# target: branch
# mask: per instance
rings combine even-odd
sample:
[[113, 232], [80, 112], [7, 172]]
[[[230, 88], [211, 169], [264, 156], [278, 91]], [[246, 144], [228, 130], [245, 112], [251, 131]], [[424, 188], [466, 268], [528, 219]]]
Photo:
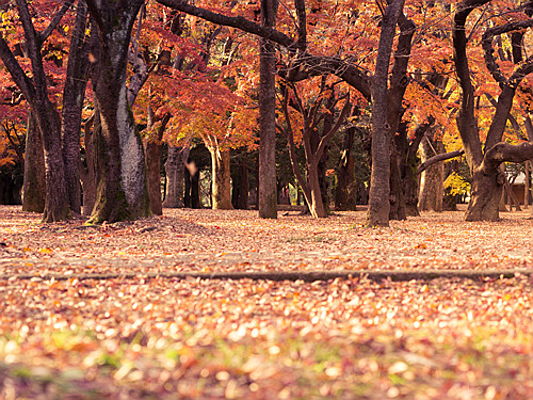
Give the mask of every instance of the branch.
[[236, 28], [243, 31], [257, 35], [275, 42], [289, 48], [294, 47], [294, 40], [281, 32], [269, 27], [262, 26], [241, 16], [234, 17], [217, 13], [189, 4], [187, 0], [156, 0], [161, 4], [165, 5], [171, 8], [193, 16], [199, 17], [210, 22], [221, 25]]
[[306, 9], [305, 0], [295, 0], [294, 2], [297, 16], [298, 18], [298, 37], [297, 46], [300, 51], [305, 52], [307, 47], [307, 30]]
[[[371, 100], [368, 72], [346, 61], [336, 57], [316, 56], [306, 52], [295, 61], [295, 68], [301, 67], [305, 69], [291, 76], [291, 81], [295, 82], [306, 79], [309, 77], [326, 74], [333, 74], [341, 78], [347, 83], [360, 92], [367, 100]], [[270, 40], [285, 47], [291, 52], [295, 52], [298, 48], [298, 43], [293, 39], [281, 32], [269, 27], [263, 26], [240, 16], [234, 17], [213, 12], [203, 8], [188, 4], [186, 0], [156, 0], [160, 3], [169, 7], [217, 24], [235, 28]]]
[[63, 17], [74, 2], [74, 0], [66, 0], [60, 10], [55, 14], [50, 23], [47, 27], [43, 32], [39, 34], [39, 38], [40, 44], [44, 43], [54, 30], [60, 22]]
[[2, 36], [0, 36], [0, 58], [9, 72], [13, 80], [17, 86], [22, 92], [27, 100], [30, 101], [35, 95], [35, 88], [32, 81], [26, 74], [16, 59], [14, 55], [6, 42]]
[[488, 69], [496, 81], [500, 83], [500, 85], [509, 84], [516, 84], [516, 77], [513, 81], [511, 77], [509, 81], [502, 73], [494, 55], [494, 50], [492, 43], [495, 36], [498, 36], [509, 32], [521, 30], [529, 28], [533, 26], [533, 19], [515, 22], [487, 29], [482, 38], [482, 46], [484, 50], [484, 57]]
[[352, 109], [352, 106], [348, 95], [344, 106], [336, 122], [331, 128], [321, 139], [317, 148], [316, 153], [315, 159], [320, 160], [327, 144], [333, 135], [337, 132], [344, 121]]
[[454, 62], [456, 71], [462, 94], [461, 108], [457, 120], [458, 127], [464, 144], [469, 161], [469, 165], [478, 165], [482, 162], [483, 158], [477, 123], [474, 113], [474, 90], [471, 80], [471, 76], [466, 49], [467, 48], [466, 25], [467, 18], [474, 9], [489, 2], [491, 0], [466, 0], [459, 4], [454, 17], [452, 33], [454, 53]]
[[500, 142], [488, 150], [485, 155], [483, 163], [480, 168], [488, 173], [498, 169], [499, 165], [504, 162], [520, 163], [529, 160], [533, 160], [533, 143], [524, 143], [517, 145], [513, 145], [508, 143]]
[[419, 174], [434, 164], [438, 163], [439, 162], [458, 157], [464, 154], [466, 152], [463, 150], [459, 150], [457, 151], [452, 151], [454, 152], [440, 154], [433, 157], [432, 157], [420, 165], [417, 171], [418, 175]]

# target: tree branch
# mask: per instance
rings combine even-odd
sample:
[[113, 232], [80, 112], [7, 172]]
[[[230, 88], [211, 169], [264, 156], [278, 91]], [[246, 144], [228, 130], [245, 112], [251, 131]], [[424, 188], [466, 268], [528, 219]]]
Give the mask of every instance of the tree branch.
[[464, 154], [466, 152], [463, 150], [457, 150], [459, 151], [455, 151], [447, 153], [440, 154], [430, 158], [420, 165], [417, 171], [418, 175], [419, 174], [431, 166], [439, 162], [458, 157]]
[[[529, 28], [533, 26], [533, 19], [528, 19], [530, 20], [518, 21], [487, 29], [483, 35], [482, 40], [482, 45], [484, 52], [485, 61], [488, 69], [494, 78], [500, 85], [509, 84], [517, 85], [517, 81], [524, 72], [519, 73], [518, 69], [509, 80], [502, 73], [494, 55], [494, 50], [492, 43], [495, 36], [498, 36], [509, 32], [521, 30]], [[519, 67], [519, 70], [524, 70], [524, 67]], [[518, 73], [518, 74], [513, 80], [513, 77]]]
[[50, 23], [47, 27], [43, 32], [39, 34], [39, 38], [40, 44], [44, 43], [54, 30], [60, 22], [63, 17], [74, 2], [74, 0], [66, 0], [60, 10], [55, 14]]

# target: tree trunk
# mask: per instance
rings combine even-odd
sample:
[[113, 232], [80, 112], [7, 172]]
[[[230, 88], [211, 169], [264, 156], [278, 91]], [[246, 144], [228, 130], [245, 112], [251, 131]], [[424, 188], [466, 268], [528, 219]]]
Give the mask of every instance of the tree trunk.
[[121, 2], [88, 3], [90, 12], [99, 19], [106, 18], [97, 24], [99, 32], [98, 64], [93, 79], [93, 85], [97, 109], [100, 114], [100, 128], [96, 131], [97, 139], [98, 179], [96, 202], [90, 221], [94, 223], [109, 222], [147, 217], [150, 213], [145, 177], [145, 163], [142, 143], [135, 126], [127, 99], [126, 78], [127, 57], [131, 36], [131, 30], [136, 16], [143, 2], [135, 1], [127, 3]]
[[394, 146], [391, 150], [390, 167], [390, 201], [389, 220], [405, 220], [407, 216], [406, 211], [404, 193], [404, 183], [402, 179], [401, 169], [401, 158], [399, 154], [398, 146]]
[[232, 177], [232, 204], [235, 209], [247, 209], [248, 207], [249, 176], [248, 168], [246, 164], [246, 160], [242, 155], [239, 158], [238, 164], [236, 172]]
[[190, 152], [190, 148], [177, 147], [169, 145], [167, 159], [165, 163], [165, 170], [167, 182], [166, 186], [165, 199], [163, 203], [163, 207], [168, 208], [181, 208], [185, 206], [184, 199], [184, 195], [185, 163], [188, 158]]
[[45, 207], [43, 217], [43, 222], [53, 222], [66, 220], [69, 215], [69, 208], [65, 175], [64, 164], [62, 154], [61, 129], [59, 115], [47, 97], [43, 101], [36, 104], [36, 117], [43, 141], [45, 165], [46, 165], [46, 194]]
[[151, 211], [155, 215], [162, 215], [161, 182], [161, 167], [160, 163], [161, 155], [161, 146], [160, 142], [155, 142], [151, 141], [145, 143], [145, 148], [147, 184], [147, 188]]
[[95, 145], [95, 135], [94, 131], [99, 128], [100, 121], [96, 113], [92, 118], [94, 122], [87, 122], [84, 131], [85, 157], [85, 164], [82, 170], [81, 175], [83, 194], [83, 216], [90, 216], [94, 207], [96, 199], [96, 177], [97, 173], [96, 168]]
[[44, 211], [46, 190], [45, 173], [44, 154], [41, 134], [38, 128], [33, 114], [30, 112], [28, 118], [27, 126], [24, 171], [23, 198], [23, 211], [42, 213]]
[[210, 147], [209, 150], [211, 155], [212, 165], [212, 209], [232, 209], [231, 196], [231, 191], [230, 150], [221, 150], [217, 147]]
[[185, 186], [184, 203], [185, 207], [190, 208], [196, 209], [200, 208], [199, 185], [199, 170], [193, 170], [194, 174], [191, 174], [190, 170], [184, 167], [185, 181]]
[[309, 190], [310, 194], [310, 198], [307, 202], [311, 215], [316, 218], [327, 218], [327, 211], [323, 200], [320, 181], [318, 165], [315, 163], [311, 163], [308, 167], [308, 178], [307, 176]]
[[[259, 98], [260, 118], [259, 116], [260, 132], [259, 161], [259, 205], [258, 203], [259, 215], [262, 218], [277, 218], [277, 193], [275, 146], [276, 129], [275, 124], [276, 117], [275, 113], [276, 103], [275, 81], [276, 69], [276, 65], [275, 48], [273, 43], [267, 39], [260, 38], [260, 77]], [[261, 0], [261, 14], [263, 26], [274, 27], [277, 12], [278, 0]]]
[[341, 155], [338, 168], [337, 169], [337, 184], [335, 196], [335, 209], [341, 211], [356, 210], [356, 189], [355, 166], [355, 161], [352, 150], [356, 129], [352, 127], [346, 130], [341, 151]]
[[472, 181], [471, 198], [466, 214], [466, 221], [495, 221], [499, 220], [499, 205], [502, 194], [505, 176], [499, 171], [489, 174], [484, 173], [480, 168], [474, 172]]
[[374, 77], [372, 87], [372, 113], [371, 120], [372, 142], [372, 167], [367, 222], [368, 226], [389, 226], [390, 197], [390, 128], [387, 122], [388, 73], [396, 25], [404, 4], [404, 0], [394, 0], [387, 7], [383, 17]]
[[[422, 172], [421, 177], [419, 204], [418, 206], [421, 211], [432, 211], [441, 212], [443, 209], [443, 193], [444, 171], [444, 163], [440, 162], [431, 166]], [[422, 143], [422, 156], [423, 162], [435, 155], [432, 147], [426, 138]], [[443, 146], [440, 143], [433, 146], [437, 151], [443, 150]]]
[[80, 134], [82, 115], [82, 111], [87, 81], [86, 76], [89, 62], [85, 48], [85, 35], [87, 15], [86, 4], [82, 1], [78, 3], [76, 21], [71, 41], [67, 69], [67, 76], [63, 96], [62, 123], [62, 148], [65, 167], [65, 178], [70, 209], [76, 214], [80, 214], [81, 210], [80, 159]]

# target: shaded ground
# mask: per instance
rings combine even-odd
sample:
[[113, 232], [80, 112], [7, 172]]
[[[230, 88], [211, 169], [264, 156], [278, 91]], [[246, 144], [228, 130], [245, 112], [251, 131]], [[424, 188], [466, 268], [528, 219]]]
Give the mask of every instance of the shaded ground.
[[[480, 282], [438, 279], [430, 282], [373, 283], [363, 279], [320, 282], [215, 281], [159, 279], [145, 280], [141, 277], [134, 280], [0, 281], [0, 399], [305, 399], [533, 399], [533, 280], [525, 277]], [[141, 272], [196, 270], [284, 270], [433, 268], [532, 268], [532, 222], [525, 219], [527, 213], [506, 213], [501, 223], [462, 223], [460, 213], [428, 214], [419, 219], [393, 223], [392, 230], [363, 228], [364, 213], [346, 213], [321, 221], [295, 216], [282, 217], [277, 221], [258, 221], [254, 212], [170, 211], [164, 218], [95, 228], [81, 228], [81, 222], [40, 226], [37, 218], [10, 208], [0, 208], [0, 262], [1, 273], [137, 271]]]

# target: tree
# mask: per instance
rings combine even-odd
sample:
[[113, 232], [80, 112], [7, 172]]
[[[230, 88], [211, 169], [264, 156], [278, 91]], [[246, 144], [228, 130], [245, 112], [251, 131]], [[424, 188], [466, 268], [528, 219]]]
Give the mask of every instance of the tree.
[[[282, 110], [284, 115], [284, 123], [277, 126], [288, 137], [288, 145], [291, 164], [294, 175], [304, 194], [305, 199], [310, 212], [313, 217], [322, 218], [327, 217], [327, 210], [319, 175], [319, 165], [325, 153], [329, 140], [334, 136], [350, 114], [352, 107], [348, 94], [338, 96], [333, 85], [327, 83], [327, 76], [322, 76], [318, 85], [311, 79], [307, 86], [309, 99], [302, 98], [295, 84], [286, 84], [283, 88]], [[296, 151], [296, 132], [301, 132], [301, 141], [304, 149], [305, 167], [304, 174], [300, 169]], [[344, 106], [335, 119], [336, 105], [344, 99]], [[291, 117], [291, 113], [289, 109], [289, 103], [292, 103], [292, 107], [298, 114], [298, 118]], [[314, 93], [310, 89], [318, 86], [319, 90]]]
[[48, 222], [63, 220], [69, 216], [69, 206], [64, 164], [62, 154], [61, 123], [57, 109], [50, 98], [50, 87], [45, 68], [45, 63], [43, 55], [43, 46], [72, 4], [74, 0], [66, 2], [50, 21], [49, 25], [42, 31], [37, 31], [34, 24], [29, 10], [28, 3], [24, 0], [16, 0], [17, 12], [22, 25], [25, 41], [25, 50], [31, 64], [31, 78], [18, 61], [3, 35], [0, 35], [0, 57], [13, 80], [28, 102], [30, 106], [42, 138], [44, 150], [44, 157], [46, 168], [46, 196], [43, 221]]
[[126, 72], [133, 25], [144, 1], [140, 0], [125, 2], [111, 2], [96, 0], [86, 0], [88, 8], [96, 29], [97, 47], [94, 54], [95, 60], [92, 82], [97, 113], [96, 136], [96, 144], [98, 165], [96, 202], [90, 219], [92, 223], [110, 222], [144, 217], [149, 215], [149, 202], [146, 189], [144, 156], [142, 144], [132, 116], [126, 83]]
[[[466, 215], [466, 220], [471, 221], [486, 220], [493, 221], [499, 219], [499, 205], [505, 178], [500, 169], [502, 162], [522, 162], [533, 158], [533, 146], [530, 142], [514, 145], [501, 141], [517, 89], [525, 77], [533, 71], [533, 58], [523, 59], [523, 30], [533, 27], [533, 18], [522, 19], [517, 9], [517, 17], [510, 22], [485, 29], [482, 40], [486, 67], [500, 87], [500, 91], [492, 120], [483, 147], [478, 123], [475, 112], [475, 94], [467, 49], [470, 35], [466, 34], [468, 17], [476, 9], [492, 1], [490, 0], [466, 0], [459, 4], [454, 15], [453, 32], [454, 62], [462, 94], [460, 111], [457, 117], [457, 124], [465, 149], [466, 158], [472, 172], [472, 184], [471, 199]], [[514, 68], [507, 77], [494, 56], [493, 41], [495, 37], [515, 33], [521, 34], [513, 47]], [[529, 1], [522, 8], [530, 18], [532, 14], [533, 2]]]

